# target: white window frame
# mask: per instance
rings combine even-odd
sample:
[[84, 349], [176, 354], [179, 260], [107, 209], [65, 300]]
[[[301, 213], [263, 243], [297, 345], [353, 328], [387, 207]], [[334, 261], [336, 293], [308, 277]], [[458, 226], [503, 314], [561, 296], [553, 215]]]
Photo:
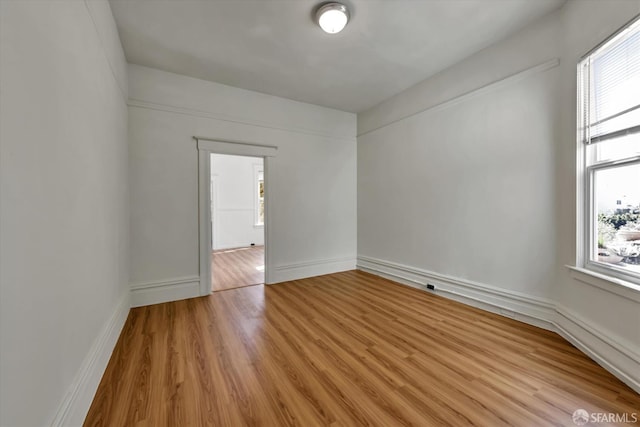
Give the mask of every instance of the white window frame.
[[254, 228], [264, 228], [264, 222], [260, 222], [260, 212], [259, 214], [260, 206], [259, 181], [260, 174], [262, 174], [264, 184], [264, 169], [262, 164], [255, 163], [253, 166], [254, 175], [253, 173], [254, 203]]
[[597, 229], [594, 225], [597, 215], [595, 204], [595, 196], [594, 179], [596, 172], [633, 165], [640, 165], [640, 155], [634, 154], [627, 157], [613, 160], [595, 161], [595, 153], [592, 153], [593, 158], [589, 157], [588, 146], [585, 142], [588, 117], [589, 104], [583, 101], [588, 94], [584, 80], [590, 78], [584, 67], [586, 59], [603, 48], [611, 41], [630, 27], [638, 22], [640, 16], [637, 16], [624, 26], [581, 58], [577, 68], [577, 186], [578, 215], [577, 222], [577, 267], [586, 269], [610, 279], [612, 283], [623, 285], [630, 285], [635, 288], [640, 285], [640, 273], [625, 271], [621, 268], [591, 259], [597, 244]]
[[586, 163], [583, 167], [584, 193], [584, 216], [582, 248], [583, 262], [584, 267], [597, 272], [603, 274], [624, 280], [640, 285], [640, 274], [626, 271], [618, 267], [591, 259], [591, 255], [597, 246], [597, 230], [593, 225], [595, 224], [597, 215], [594, 200], [595, 196], [594, 181], [595, 172], [600, 171], [633, 165], [640, 165], [640, 156], [633, 156], [622, 160], [598, 162], [587, 166]]

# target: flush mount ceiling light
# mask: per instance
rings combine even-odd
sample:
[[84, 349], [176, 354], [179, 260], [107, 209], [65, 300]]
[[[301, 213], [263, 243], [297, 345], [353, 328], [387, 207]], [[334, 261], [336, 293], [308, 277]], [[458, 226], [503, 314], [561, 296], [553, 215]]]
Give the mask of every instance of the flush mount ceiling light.
[[330, 2], [320, 6], [316, 12], [316, 19], [320, 27], [326, 32], [330, 34], [335, 34], [341, 31], [346, 25], [349, 19], [349, 12], [345, 5], [335, 2]]

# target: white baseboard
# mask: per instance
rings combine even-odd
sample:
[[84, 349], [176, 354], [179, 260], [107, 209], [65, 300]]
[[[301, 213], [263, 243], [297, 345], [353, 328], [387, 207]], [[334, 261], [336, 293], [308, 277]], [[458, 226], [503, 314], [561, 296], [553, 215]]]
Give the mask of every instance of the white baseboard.
[[277, 266], [270, 271], [270, 277], [269, 284], [277, 283], [334, 273], [356, 269], [356, 258], [352, 257], [343, 258], [325, 259], [293, 264]]
[[200, 296], [200, 276], [191, 276], [166, 280], [141, 283], [131, 285], [131, 307], [136, 307], [197, 297]]
[[84, 421], [98, 387], [128, 315], [130, 307], [130, 296], [127, 292], [118, 304], [115, 310], [98, 335], [79, 369], [50, 426], [81, 426]]
[[556, 308], [557, 312], [556, 327], [558, 333], [600, 365], [637, 392], [640, 393], [640, 349], [634, 347], [624, 343], [622, 339], [614, 337], [610, 334], [603, 334], [596, 326], [559, 304]]
[[[556, 332], [630, 387], [640, 394], [640, 350], [631, 345], [624, 344], [622, 339], [614, 338], [555, 302], [548, 300], [471, 281], [448, 276], [396, 263], [363, 256], [358, 256], [357, 269], [390, 279], [409, 286], [437, 294], [457, 301], [549, 330]], [[436, 291], [427, 290], [426, 283], [435, 285]]]
[[226, 245], [213, 248], [212, 251], [226, 250], [235, 249], [241, 249], [253, 247], [260, 247], [264, 246], [264, 242], [255, 243], [257, 242], [255, 241], [250, 241], [248, 242], [237, 242], [232, 244], [228, 244]]
[[508, 317], [549, 330], [554, 330], [555, 307], [552, 301], [498, 288], [472, 281], [452, 277], [400, 264], [368, 257], [358, 257], [357, 268], [378, 275], [427, 291], [427, 284], [435, 284], [436, 290], [431, 292], [488, 311]]

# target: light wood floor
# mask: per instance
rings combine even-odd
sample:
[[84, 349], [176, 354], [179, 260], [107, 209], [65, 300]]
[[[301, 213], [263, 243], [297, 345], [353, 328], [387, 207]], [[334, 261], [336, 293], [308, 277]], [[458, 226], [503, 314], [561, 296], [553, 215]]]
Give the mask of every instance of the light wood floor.
[[207, 297], [132, 309], [84, 425], [123, 426], [270, 426], [438, 426], [442, 425], [519, 426], [574, 425], [570, 415], [579, 407], [591, 412], [638, 413], [640, 397], [556, 334], [363, 273], [354, 271], [268, 286], [253, 286], [213, 294]]
[[239, 287], [264, 283], [264, 246], [254, 246], [250, 247], [245, 247], [213, 251], [212, 256], [212, 290], [216, 291], [230, 289]]

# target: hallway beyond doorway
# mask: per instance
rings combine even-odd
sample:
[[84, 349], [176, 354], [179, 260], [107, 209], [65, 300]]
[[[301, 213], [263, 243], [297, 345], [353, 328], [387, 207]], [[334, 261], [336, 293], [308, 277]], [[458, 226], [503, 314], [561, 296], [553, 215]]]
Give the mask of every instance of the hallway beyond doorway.
[[216, 250], [212, 252], [212, 291], [218, 291], [253, 285], [264, 283], [264, 246], [251, 246], [229, 249]]

